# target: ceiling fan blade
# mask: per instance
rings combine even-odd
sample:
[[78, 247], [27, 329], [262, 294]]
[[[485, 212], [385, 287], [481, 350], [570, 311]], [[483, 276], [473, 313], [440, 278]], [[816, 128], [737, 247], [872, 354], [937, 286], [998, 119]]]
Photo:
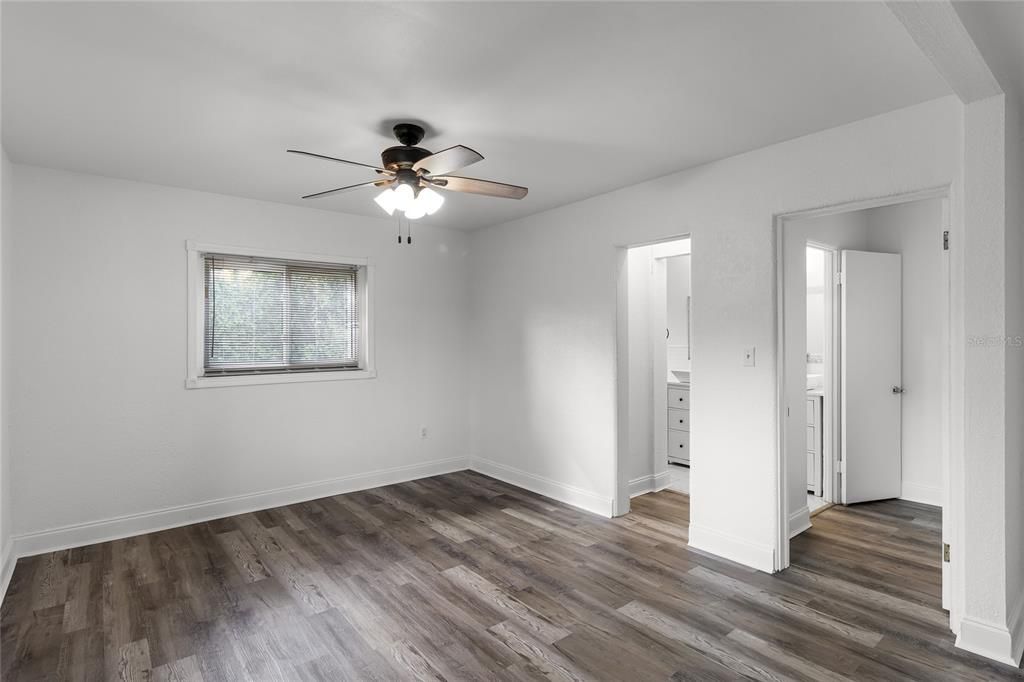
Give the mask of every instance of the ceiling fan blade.
[[361, 188], [373, 186], [383, 186], [390, 183], [392, 180], [376, 180], [368, 182], [342, 187], [303, 196], [302, 198], [305, 199], [317, 198], [337, 193], [341, 193]]
[[422, 170], [429, 175], [444, 175], [483, 160], [484, 157], [474, 150], [461, 145], [456, 145], [433, 154], [420, 160], [413, 165], [412, 169], [416, 171]]
[[392, 174], [392, 172], [379, 167], [361, 163], [318, 154], [304, 151], [290, 149], [286, 152], [290, 153], [303, 155], [344, 164], [368, 168], [380, 173]]
[[522, 199], [528, 194], [528, 188], [509, 184], [485, 180], [455, 176], [446, 176], [444, 177], [433, 177], [429, 180], [437, 186], [452, 191], [464, 192], [511, 199]]

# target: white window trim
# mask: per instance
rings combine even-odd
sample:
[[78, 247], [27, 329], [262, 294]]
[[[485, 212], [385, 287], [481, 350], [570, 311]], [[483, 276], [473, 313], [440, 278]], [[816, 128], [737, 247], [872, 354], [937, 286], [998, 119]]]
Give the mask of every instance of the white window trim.
[[[374, 267], [367, 258], [268, 250], [197, 242], [186, 241], [188, 292], [188, 315], [187, 324], [188, 344], [186, 389], [236, 386], [372, 379], [376, 377], [374, 358], [373, 298], [374, 288]], [[361, 327], [365, 330], [360, 349], [359, 370], [220, 376], [204, 376], [204, 330], [205, 320], [204, 297], [204, 256], [209, 253], [351, 265], [359, 267], [362, 284], [359, 290]]]

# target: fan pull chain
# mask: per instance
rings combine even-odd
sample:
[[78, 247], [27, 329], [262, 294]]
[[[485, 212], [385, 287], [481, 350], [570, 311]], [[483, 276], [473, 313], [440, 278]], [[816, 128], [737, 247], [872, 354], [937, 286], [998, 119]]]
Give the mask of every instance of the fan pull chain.
[[[406, 232], [405, 243], [410, 245], [412, 244], [411, 231], [411, 221], [407, 219], [405, 221]], [[402, 227], [402, 218], [400, 214], [396, 217], [398, 228], [398, 243], [403, 244]]]

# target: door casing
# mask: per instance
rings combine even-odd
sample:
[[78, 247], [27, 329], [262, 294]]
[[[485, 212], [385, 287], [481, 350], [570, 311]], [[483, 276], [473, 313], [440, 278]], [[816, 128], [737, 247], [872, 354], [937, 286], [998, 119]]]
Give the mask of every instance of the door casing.
[[[775, 266], [776, 276], [775, 306], [776, 310], [776, 375], [777, 439], [775, 451], [775, 531], [774, 564], [775, 571], [785, 570], [790, 564], [786, 424], [787, 415], [786, 356], [784, 232], [787, 222], [936, 198], [943, 199], [943, 224], [937, 227], [937, 238], [941, 238], [943, 230], [952, 230], [950, 203], [959, 200], [950, 184], [901, 194], [834, 204], [828, 206], [775, 214], [773, 218], [773, 236], [776, 254]], [[942, 342], [948, 353], [943, 365], [943, 422], [941, 431], [944, 498], [942, 532], [943, 543], [951, 543], [961, 536], [963, 522], [962, 496], [956, 494], [954, 486], [962, 483], [953, 480], [952, 472], [963, 470], [964, 449], [962, 440], [954, 436], [954, 414], [956, 405], [962, 405], [963, 381], [955, 381], [957, 376], [962, 379], [963, 365], [955, 360], [953, 324], [960, 319], [958, 302], [962, 302], [962, 291], [955, 290], [953, 281], [954, 263], [961, 257], [950, 251], [944, 251], [944, 281], [949, 285], [938, 293], [943, 297], [946, 317]], [[954, 552], [954, 561], [942, 563], [943, 593], [943, 607], [949, 610], [951, 631], [958, 633], [965, 588], [959, 556]]]

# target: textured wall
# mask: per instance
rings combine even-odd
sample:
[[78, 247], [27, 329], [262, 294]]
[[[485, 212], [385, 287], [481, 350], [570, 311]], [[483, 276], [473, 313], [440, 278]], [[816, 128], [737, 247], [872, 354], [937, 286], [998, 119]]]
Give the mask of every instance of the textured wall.
[[10, 329], [6, 321], [8, 315], [9, 289], [7, 283], [9, 276], [8, 236], [11, 226], [13, 201], [12, 182], [12, 167], [1, 147], [0, 150], [0, 589], [6, 587], [3, 583], [12, 534], [10, 455], [8, 440], [7, 410], [9, 406], [7, 384], [7, 363], [8, 346], [6, 339]]
[[965, 415], [964, 439], [968, 462], [963, 474], [965, 522], [963, 544], [966, 617], [984, 626], [1002, 625], [1006, 622], [1005, 484], [1006, 422], [1006, 351], [1001, 342], [990, 343], [987, 339], [1001, 339], [1006, 333], [1005, 211], [1004, 142], [1004, 97], [1000, 95], [964, 106], [964, 206], [967, 216], [963, 250], [965, 277], [964, 328], [967, 338], [980, 341], [966, 345], [964, 401]]
[[1007, 206], [1006, 237], [1007, 307], [1006, 388], [1007, 414], [1006, 474], [1005, 479], [1006, 517], [1008, 621], [1013, 638], [1013, 654], [1019, 661], [1024, 651], [1024, 108], [1017, 99], [1007, 98], [1006, 139]]

